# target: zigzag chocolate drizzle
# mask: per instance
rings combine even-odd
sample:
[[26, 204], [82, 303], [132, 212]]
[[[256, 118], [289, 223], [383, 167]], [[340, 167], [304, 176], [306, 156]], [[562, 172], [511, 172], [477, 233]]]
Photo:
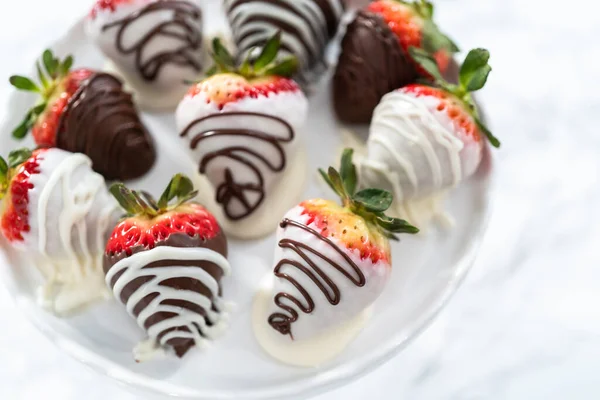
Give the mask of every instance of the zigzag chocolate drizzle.
[[[135, 54], [136, 66], [141, 76], [147, 81], [155, 81], [164, 65], [171, 63], [184, 67], [190, 67], [199, 72], [202, 67], [200, 58], [197, 54], [202, 44], [201, 32], [187, 19], [200, 20], [202, 16], [201, 10], [191, 3], [186, 1], [177, 1], [159, 0], [149, 4], [142, 9], [122, 19], [103, 26], [103, 32], [113, 28], [118, 28], [116, 40], [116, 47], [122, 54]], [[156, 26], [132, 44], [127, 46], [124, 42], [124, 37], [128, 28], [141, 18], [155, 12], [160, 12], [165, 10], [174, 12], [173, 18]], [[152, 43], [155, 38], [161, 35], [179, 40], [181, 45], [155, 54], [146, 60], [142, 59], [147, 51], [146, 46]]]
[[[242, 165], [253, 175], [254, 180], [250, 182], [239, 182], [229, 167], [225, 169], [222, 183], [216, 189], [216, 200], [222, 206], [227, 217], [232, 220], [241, 220], [252, 214], [263, 203], [266, 193], [264, 176], [256, 162], [261, 164], [274, 173], [281, 173], [286, 168], [286, 155], [282, 144], [291, 142], [295, 136], [294, 130], [289, 123], [277, 117], [265, 114], [252, 112], [226, 112], [197, 119], [188, 125], [180, 135], [185, 138], [195, 128], [200, 127], [199, 132], [194, 132], [190, 145], [191, 149], [196, 149], [199, 144], [212, 138], [243, 137], [262, 142], [264, 146], [271, 146], [277, 156], [277, 160], [270, 160], [262, 154], [251, 148], [244, 146], [232, 146], [221, 148], [205, 155], [200, 162], [200, 173], [204, 174], [211, 163], [219, 158], [225, 158]], [[252, 117], [267, 120], [280, 125], [285, 129], [287, 136], [279, 137], [263, 131], [248, 129], [232, 129], [226, 128], [202, 129], [201, 124], [211, 122], [216, 119], [232, 117], [233, 116]], [[235, 199], [243, 206], [244, 211], [240, 213], [233, 212], [231, 205]], [[249, 199], [248, 193], [256, 194]]]
[[358, 287], [363, 287], [366, 283], [366, 277], [357, 265], [351, 260], [349, 256], [332, 241], [308, 226], [286, 218], [279, 224], [283, 228], [290, 226], [306, 231], [325, 243], [345, 259], [353, 274], [347, 269], [322, 253], [301, 242], [286, 238], [278, 242], [281, 248], [292, 250], [305, 261], [306, 265], [298, 261], [285, 258], [279, 261], [274, 270], [275, 276], [286, 280], [292, 284], [306, 301], [306, 305], [299, 299], [288, 293], [280, 292], [274, 298], [275, 303], [283, 312], [274, 313], [268, 317], [269, 324], [282, 335], [292, 335], [291, 324], [298, 320], [299, 314], [295, 307], [285, 304], [285, 300], [292, 303], [302, 312], [308, 314], [313, 312], [315, 304], [313, 299], [305, 288], [295, 279], [281, 270], [287, 265], [297, 269], [312, 280], [325, 296], [331, 305], [338, 305], [341, 299], [341, 292], [335, 282], [329, 277], [325, 271], [321, 268], [310, 258], [309, 253], [315, 255], [341, 273], [350, 281]]

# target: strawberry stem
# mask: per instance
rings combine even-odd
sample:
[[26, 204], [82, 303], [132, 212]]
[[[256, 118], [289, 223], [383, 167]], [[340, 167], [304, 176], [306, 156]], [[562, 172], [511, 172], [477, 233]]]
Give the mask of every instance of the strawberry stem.
[[9, 78], [10, 84], [19, 90], [40, 93], [41, 101], [29, 110], [22, 122], [13, 130], [13, 137], [20, 139], [24, 138], [29, 130], [33, 127], [39, 116], [43, 114], [49, 101], [53, 96], [61, 81], [68, 75], [73, 64], [73, 56], [68, 56], [62, 61], [56, 57], [50, 49], [44, 51], [41, 59], [43, 67], [41, 67], [39, 62], [36, 62], [36, 68], [39, 84], [35, 83], [32, 79], [22, 76], [14, 75]]
[[352, 161], [353, 153], [353, 149], [348, 148], [343, 151], [341, 161], [340, 172], [331, 166], [326, 172], [320, 168], [319, 172], [325, 181], [342, 200], [344, 206], [354, 213], [375, 225], [387, 237], [394, 240], [399, 239], [393, 234], [398, 233], [409, 233], [414, 234], [419, 232], [419, 229], [411, 225], [406, 221], [401, 219], [389, 217], [385, 215], [385, 211], [389, 209], [393, 202], [393, 196], [390, 192], [379, 189], [365, 189], [355, 193], [358, 182], [357, 179], [356, 168]]
[[197, 196], [198, 192], [194, 190], [191, 180], [186, 176], [182, 174], [177, 174], [172, 178], [167, 187], [157, 202], [149, 192], [131, 190], [122, 183], [114, 183], [109, 189], [111, 193], [129, 216], [144, 216], [149, 218], [153, 218], [159, 215], [174, 209]]
[[425, 50], [410, 46], [409, 50], [411, 57], [434, 78], [434, 84], [431, 86], [436, 86], [453, 95], [465, 105], [465, 110], [469, 112], [480, 130], [488, 139], [491, 145], [497, 148], [502, 144], [482, 122], [472, 97], [472, 93], [481, 89], [485, 86], [489, 75], [492, 69], [488, 62], [490, 57], [489, 50], [478, 48], [470, 51], [460, 69], [459, 76], [459, 84], [455, 85], [448, 83], [443, 77], [434, 58]]
[[296, 72], [298, 65], [296, 57], [290, 56], [278, 59], [278, 55], [281, 45], [281, 31], [277, 31], [265, 44], [262, 48], [260, 54], [255, 58], [253, 57], [258, 48], [254, 48], [249, 51], [240, 65], [235, 62], [234, 58], [223, 45], [218, 37], [213, 40], [212, 58], [216, 64], [207, 72], [207, 76], [211, 76], [220, 73], [235, 73], [250, 80], [256, 78], [275, 75], [285, 77], [290, 77]]

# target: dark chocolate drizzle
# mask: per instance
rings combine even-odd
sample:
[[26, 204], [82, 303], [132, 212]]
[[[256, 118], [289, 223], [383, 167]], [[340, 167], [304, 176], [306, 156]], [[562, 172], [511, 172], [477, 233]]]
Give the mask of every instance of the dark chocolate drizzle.
[[283, 228], [290, 226], [306, 231], [326, 243], [336, 252], [344, 258], [354, 273], [350, 272], [332, 259], [301, 242], [286, 238], [279, 241], [279, 247], [292, 250], [305, 261], [306, 265], [294, 260], [286, 259], [281, 259], [274, 269], [275, 276], [288, 281], [295, 287], [306, 301], [306, 305], [299, 299], [288, 293], [280, 292], [274, 298], [275, 304], [284, 311], [275, 313], [268, 317], [268, 323], [281, 334], [293, 336], [291, 330], [291, 325], [299, 319], [298, 311], [293, 307], [283, 301], [291, 302], [302, 312], [308, 314], [314, 311], [315, 305], [314, 301], [306, 289], [295, 279], [281, 270], [287, 265], [298, 269], [312, 280], [325, 296], [331, 305], [339, 305], [342, 295], [338, 287], [323, 269], [319, 268], [307, 253], [315, 255], [326, 262], [332, 267], [341, 273], [350, 281], [358, 287], [363, 287], [366, 283], [366, 277], [357, 265], [351, 260], [349, 256], [332, 241], [313, 229], [305, 225], [289, 219], [285, 219], [279, 224]]
[[[190, 18], [194, 20], [201, 20], [202, 16], [201, 10], [191, 2], [174, 0], [158, 0], [149, 4], [142, 9], [120, 20], [105, 25], [102, 29], [106, 31], [113, 28], [118, 28], [116, 39], [116, 48], [125, 55], [134, 54], [137, 69], [141, 77], [147, 81], [154, 81], [159, 75], [162, 68], [169, 63], [185, 67], [189, 67], [198, 72], [202, 69], [199, 53], [202, 43], [202, 33], [193, 25], [189, 22]], [[127, 29], [138, 20], [151, 13], [165, 11], [174, 11], [173, 19], [159, 24], [152, 29], [130, 46], [126, 46], [124, 39]], [[162, 51], [145, 60], [146, 46], [152, 43], [154, 39], [162, 35], [179, 40], [182, 45]]]
[[[133, 280], [124, 287], [120, 299], [122, 303], [126, 304], [131, 295], [135, 293], [141, 286], [155, 278], [150, 269], [159, 267], [182, 266], [193, 268], [200, 268], [205, 271], [219, 283], [219, 293], [213, 293], [200, 281], [189, 278], [178, 278], [170, 279], [160, 282], [160, 286], [164, 286], [179, 290], [192, 291], [204, 295], [213, 301], [212, 310], [219, 312], [214, 303], [215, 299], [222, 294], [221, 280], [224, 274], [220, 267], [206, 260], [157, 260], [143, 267], [149, 274]], [[205, 240], [197, 236], [192, 237], [182, 233], [171, 234], [167, 239], [156, 244], [157, 247], [166, 246], [183, 248], [188, 247], [196, 247], [207, 248], [227, 257], [227, 240], [221, 231], [217, 236], [209, 240]], [[213, 323], [207, 318], [206, 310], [200, 305], [181, 300], [170, 300], [166, 299], [161, 304], [179, 307], [187, 311], [196, 313], [204, 317], [208, 327]], [[195, 344], [193, 339], [176, 337], [169, 340], [167, 344], [173, 348], [178, 357], [183, 357]], [[139, 252], [145, 251], [144, 246], [137, 246], [131, 249], [131, 255], [124, 252], [113, 255], [105, 255], [103, 268], [106, 273], [119, 261]], [[162, 312], [155, 312], [144, 322], [145, 330], [159, 322], [178, 316], [172, 313]], [[147, 307], [151, 304], [158, 294], [154, 292], [147, 295], [134, 306], [133, 313], [136, 317]], [[160, 333], [158, 340], [171, 331], [176, 330], [190, 332], [186, 325], [181, 327], [168, 329]], [[114, 276], [110, 283], [112, 289], [120, 277], [127, 270], [123, 270], [123, 272]], [[193, 324], [200, 335], [204, 335], [198, 324]]]
[[[344, 1], [338, 0], [231, 0], [226, 9], [229, 20], [232, 27], [233, 36], [241, 56], [243, 56], [254, 47], [262, 47], [267, 40], [260, 36], [265, 33], [273, 33], [277, 30], [281, 31], [284, 36], [281, 43], [281, 49], [298, 57], [301, 67], [296, 77], [301, 83], [308, 83], [310, 75], [318, 74], [326, 68], [323, 58], [326, 47], [337, 31], [341, 15], [337, 15], [330, 1], [339, 1], [344, 9], [345, 7]], [[237, 8], [243, 5], [254, 3], [266, 3], [280, 9], [281, 14], [293, 14], [302, 21], [303, 25], [307, 27], [310, 32], [309, 36], [303, 35], [301, 27], [287, 22], [282, 18], [277, 18], [256, 13], [249, 16], [240, 14], [232, 15]], [[292, 37], [299, 41], [309, 58], [305, 60], [302, 55], [296, 53], [293, 47], [289, 46], [285, 36]], [[242, 17], [246, 23], [263, 23], [264, 25], [241, 33], [240, 21]], [[323, 16], [318, 15], [306, 2], [315, 2]], [[324, 18], [325, 24], [320, 25], [316, 22]], [[299, 8], [304, 12], [298, 12]]]
[[350, 123], [369, 123], [374, 110], [384, 95], [407, 84], [415, 82], [419, 76], [413, 64], [401, 48], [398, 38], [379, 15], [365, 11], [359, 11], [352, 23], [349, 24], [341, 46], [342, 50], [333, 80], [333, 101], [335, 112], [340, 120]]
[[[274, 173], [281, 173], [286, 167], [286, 155], [282, 144], [291, 142], [295, 136], [294, 130], [290, 124], [282, 119], [271, 115], [252, 112], [225, 112], [217, 114], [213, 114], [193, 121], [181, 132], [181, 137], [185, 137], [196, 127], [204, 122], [220, 118], [225, 118], [235, 116], [243, 116], [260, 118], [276, 122], [284, 127], [287, 133], [287, 137], [278, 137], [262, 131], [247, 129], [235, 129], [221, 128], [205, 130], [195, 133], [191, 140], [190, 146], [193, 150], [203, 141], [217, 137], [248, 137], [260, 141], [274, 149], [279, 157], [274, 163], [252, 148], [241, 146], [233, 146], [220, 149], [206, 154], [200, 162], [199, 171], [204, 174], [212, 161], [221, 158], [226, 158], [245, 166], [255, 178], [253, 182], [238, 182], [230, 168], [225, 169], [222, 183], [216, 189], [216, 200], [222, 207], [227, 217], [231, 220], [240, 220], [250, 216], [262, 203], [266, 196], [264, 177], [256, 162], [257, 160]], [[231, 209], [231, 204], [235, 199], [243, 205], [244, 211], [240, 213], [234, 213]], [[246, 193], [255, 193], [254, 199], [249, 199]]]
[[108, 179], [128, 180], [142, 176], [153, 166], [156, 156], [151, 137], [141, 121], [130, 94], [123, 91], [122, 82], [112, 75], [105, 73], [96, 73], [83, 83], [71, 98], [60, 118], [56, 139], [57, 147], [72, 152], [85, 153], [92, 161], [94, 170]]

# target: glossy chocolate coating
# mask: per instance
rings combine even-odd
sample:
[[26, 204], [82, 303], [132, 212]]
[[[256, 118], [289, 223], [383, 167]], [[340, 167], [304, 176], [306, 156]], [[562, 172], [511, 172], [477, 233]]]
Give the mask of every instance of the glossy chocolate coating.
[[333, 101], [335, 112], [341, 121], [349, 123], [370, 123], [373, 111], [383, 96], [393, 90], [414, 82], [418, 78], [418, 74], [412, 62], [403, 51], [396, 36], [380, 16], [366, 11], [359, 11], [353, 21], [348, 27], [342, 43], [342, 50], [333, 80]]
[[[196, 236], [191, 236], [181, 233], [172, 234], [165, 240], [157, 243], [156, 247], [165, 246], [184, 248], [207, 248], [227, 257], [227, 241], [225, 235], [221, 232], [216, 236], [208, 241]], [[150, 269], [159, 267], [180, 266], [203, 269], [219, 283], [223, 276], [223, 270], [215, 264], [205, 260], [156, 260], [143, 268]], [[211, 293], [207, 286], [197, 280], [186, 278], [172, 278], [160, 283], [160, 285], [174, 289], [195, 292], [214, 300], [221, 295], [222, 289], [219, 284], [219, 293]], [[128, 299], [143, 285], [152, 280], [153, 276], [142, 276], [129, 282], [122, 291], [120, 300], [123, 304], [127, 304]], [[169, 340], [167, 344], [173, 348], [178, 357], [183, 357], [195, 344], [194, 339], [177, 337]], [[103, 268], [106, 274], [118, 261], [145, 250], [144, 246], [137, 246], [131, 249], [131, 255], [124, 252], [113, 255], [105, 255]], [[166, 300], [161, 304], [179, 307], [206, 317], [206, 311], [201, 305], [185, 301], [172, 299]], [[162, 321], [177, 316], [170, 313], [162, 312], [154, 312], [144, 323], [145, 330]], [[132, 312], [136, 317], [151, 304], [158, 293], [150, 293], [137, 303]], [[112, 289], [122, 274], [117, 274], [109, 284]], [[170, 331], [165, 329], [159, 336], [158, 341]], [[179, 327], [181, 331], [189, 332], [189, 327]], [[211, 326], [210, 321], [205, 317], [206, 325]], [[202, 330], [198, 331], [202, 336]]]
[[116, 179], [125, 180], [137, 178], [148, 172], [154, 163], [156, 156], [151, 137], [141, 121], [130, 94], [123, 91], [122, 82], [112, 75], [105, 73], [96, 73], [83, 83], [70, 100], [60, 118], [56, 139], [57, 147], [72, 152], [85, 153], [92, 161], [94, 170], [110, 180]]

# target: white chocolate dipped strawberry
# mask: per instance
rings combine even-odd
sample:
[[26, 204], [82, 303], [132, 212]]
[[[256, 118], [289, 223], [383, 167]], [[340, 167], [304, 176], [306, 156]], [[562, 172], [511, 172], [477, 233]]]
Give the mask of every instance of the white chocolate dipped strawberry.
[[344, 152], [340, 172], [331, 167], [327, 173], [320, 171], [324, 179], [342, 199], [342, 205], [332, 201], [320, 199], [307, 200], [292, 209], [284, 216], [277, 234], [278, 246], [275, 252], [275, 263], [273, 273], [268, 279], [268, 284], [257, 294], [253, 316], [255, 333], [259, 342], [269, 354], [286, 363], [302, 366], [318, 365], [337, 355], [358, 333], [368, 318], [369, 308], [382, 293], [390, 277], [392, 265], [389, 239], [397, 239], [394, 233], [417, 233], [418, 229], [399, 219], [387, 217], [384, 213], [392, 203], [392, 195], [384, 190], [368, 189], [356, 192], [357, 181], [355, 168], [352, 162], [352, 150], [348, 149]]
[[[261, 55], [252, 63], [247, 59], [241, 66], [236, 67], [233, 60], [217, 38], [213, 43], [216, 66], [213, 70], [213, 75], [192, 87], [179, 105], [176, 114], [178, 131], [194, 162], [198, 164], [199, 172], [207, 178], [214, 190], [214, 200], [218, 209], [211, 208], [211, 211], [222, 214], [221, 222], [225, 231], [229, 234], [245, 238], [259, 237], [273, 231], [280, 217], [290, 206], [298, 201], [303, 189], [306, 172], [304, 154], [299, 138], [307, 115], [308, 103], [306, 97], [295, 82], [287, 77], [294, 71], [296, 63], [293, 58], [275, 61], [280, 42], [279, 32], [265, 46]], [[283, 182], [291, 182], [295, 184], [282, 187]]]
[[457, 86], [443, 80], [434, 60], [421, 49], [411, 48], [412, 57], [436, 80], [431, 86], [420, 84], [412, 84], [385, 95], [375, 110], [371, 124], [366, 157], [361, 163], [361, 182], [366, 185], [392, 191], [397, 202], [404, 203], [402, 216], [417, 224], [420, 216], [410, 211], [412, 203], [428, 200], [456, 186], [462, 181], [475, 173], [482, 159], [486, 138], [496, 148], [501, 144], [482, 123], [471, 94], [484, 86], [491, 68], [488, 63], [489, 53], [483, 49], [472, 50], [468, 55], [460, 71], [460, 82]]
[[41, 271], [46, 280], [40, 299], [44, 305], [58, 314], [69, 313], [107, 294], [102, 275], [102, 256], [105, 243], [112, 227], [121, 215], [118, 206], [106, 188], [104, 178], [91, 169], [91, 160], [86, 156], [53, 148], [31, 151], [24, 149], [11, 153], [7, 162], [0, 158], [0, 171], [2, 178], [2, 193], [4, 197], [2, 205], [1, 224], [3, 236]]
[[122, 76], [136, 95], [136, 99], [141, 107], [149, 109], [173, 109], [187, 89], [186, 81], [195, 81], [203, 70], [202, 31], [202, 12], [193, 1], [177, 0], [97, 0], [86, 20], [86, 26], [88, 34], [110, 60], [115, 73]]

